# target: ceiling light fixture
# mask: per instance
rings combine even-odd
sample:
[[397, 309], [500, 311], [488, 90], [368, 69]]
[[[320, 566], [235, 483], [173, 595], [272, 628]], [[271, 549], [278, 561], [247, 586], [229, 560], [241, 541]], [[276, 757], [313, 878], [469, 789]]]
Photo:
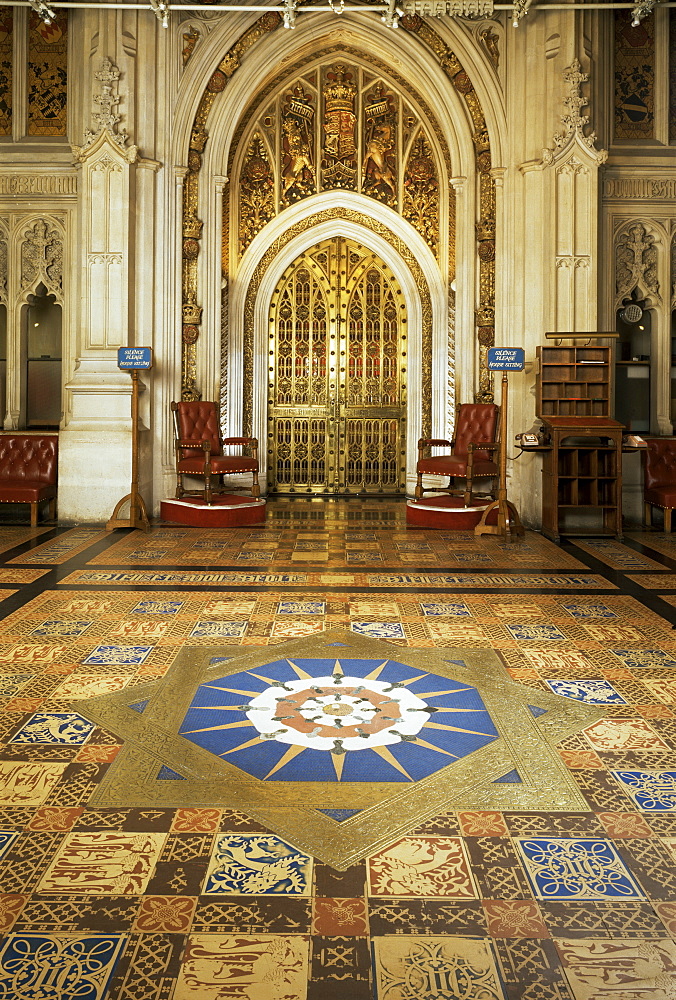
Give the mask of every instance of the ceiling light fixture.
[[30, 5], [42, 20], [44, 24], [49, 25], [56, 19], [56, 12], [40, 0], [30, 0]]

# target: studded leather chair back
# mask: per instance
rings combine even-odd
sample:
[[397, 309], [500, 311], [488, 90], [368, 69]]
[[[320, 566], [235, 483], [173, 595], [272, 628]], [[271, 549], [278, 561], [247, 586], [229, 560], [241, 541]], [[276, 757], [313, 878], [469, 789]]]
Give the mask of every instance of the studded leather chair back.
[[[485, 404], [465, 403], [458, 407], [455, 427], [453, 452], [456, 457], [467, 456], [469, 443], [494, 442], [496, 438], [496, 433], [499, 410], [498, 406], [494, 404]], [[475, 450], [475, 460], [488, 460], [494, 457], [487, 452]]]
[[[179, 441], [200, 442], [207, 439], [211, 444], [211, 454], [214, 456], [222, 454], [219, 424], [216, 404], [212, 401], [177, 402], [175, 411], [177, 427], [177, 436]], [[195, 452], [191, 450], [190, 454], [194, 456]]]

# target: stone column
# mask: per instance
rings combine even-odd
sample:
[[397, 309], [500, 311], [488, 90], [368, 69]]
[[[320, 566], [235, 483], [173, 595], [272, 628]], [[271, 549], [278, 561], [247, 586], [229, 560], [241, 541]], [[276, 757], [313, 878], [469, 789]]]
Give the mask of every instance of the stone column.
[[[581, 89], [588, 79], [575, 52], [587, 59], [583, 20], [574, 11], [539, 13], [536, 19], [524, 18], [511, 37], [512, 55], [522, 58], [508, 85], [510, 121], [521, 122], [510, 137], [512, 163], [517, 169], [507, 169], [503, 210], [512, 214], [513, 224], [511, 255], [514, 266], [509, 313], [512, 320], [508, 344], [526, 347], [527, 369], [515, 381], [513, 431], [529, 431], [535, 423], [535, 369], [532, 363], [546, 332], [596, 331], [598, 327], [598, 240], [600, 168], [607, 158], [607, 151], [596, 149], [596, 135], [589, 132], [589, 117], [580, 113], [588, 102]], [[541, 456], [527, 453], [518, 463], [512, 497], [527, 524], [539, 524], [541, 515]], [[558, 117], [562, 127], [555, 131], [553, 124]]]
[[134, 242], [134, 199], [137, 150], [118, 129], [119, 116], [115, 112], [119, 98], [115, 93], [120, 73], [107, 57], [94, 77], [100, 82], [102, 94], [93, 98], [102, 110], [93, 115], [96, 131], [86, 131], [83, 145], [73, 149], [80, 168], [79, 196], [80, 216], [80, 310], [75, 369], [66, 385], [64, 422], [60, 437], [60, 466], [59, 513], [65, 520], [107, 521], [117, 500], [129, 492], [131, 462], [130, 375], [117, 369], [117, 348], [133, 344], [134, 291], [129, 272]]

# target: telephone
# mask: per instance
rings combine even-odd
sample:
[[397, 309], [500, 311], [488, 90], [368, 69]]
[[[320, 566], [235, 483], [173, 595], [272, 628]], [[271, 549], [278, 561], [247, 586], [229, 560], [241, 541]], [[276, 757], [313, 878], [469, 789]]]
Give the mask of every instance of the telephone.
[[521, 448], [526, 448], [537, 447], [540, 443], [537, 434], [531, 433], [524, 433], [516, 435], [516, 440], [520, 442]]
[[623, 444], [628, 447], [641, 448], [647, 447], [646, 443], [644, 439], [638, 435], [634, 434], [627, 434], [623, 440]]

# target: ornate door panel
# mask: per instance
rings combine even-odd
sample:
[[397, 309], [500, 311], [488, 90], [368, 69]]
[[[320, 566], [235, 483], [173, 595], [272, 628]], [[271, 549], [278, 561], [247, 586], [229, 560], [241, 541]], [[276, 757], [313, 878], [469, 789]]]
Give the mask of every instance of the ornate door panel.
[[271, 492], [337, 493], [397, 493], [405, 490], [405, 425], [406, 321], [403, 295], [389, 268], [372, 252], [353, 241], [340, 237], [322, 242], [296, 259], [281, 277], [271, 302], [270, 319], [268, 420], [269, 424], [268, 487]]

